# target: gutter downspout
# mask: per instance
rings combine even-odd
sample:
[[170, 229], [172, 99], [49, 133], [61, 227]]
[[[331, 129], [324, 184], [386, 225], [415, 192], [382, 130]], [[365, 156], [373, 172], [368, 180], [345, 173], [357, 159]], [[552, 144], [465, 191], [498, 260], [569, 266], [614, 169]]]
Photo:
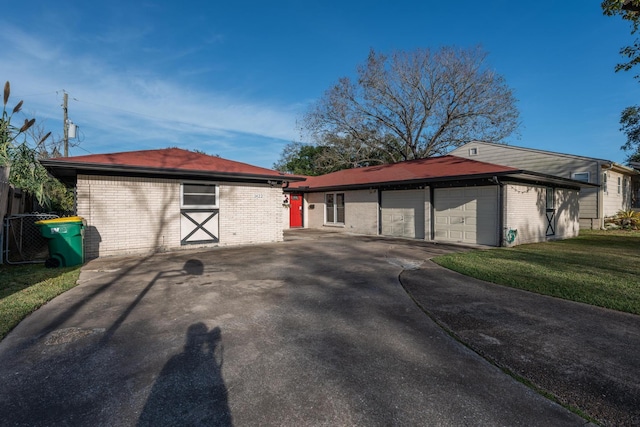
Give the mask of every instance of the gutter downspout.
[[430, 201], [429, 205], [430, 213], [430, 239], [431, 241], [435, 241], [435, 201], [434, 197], [435, 193], [433, 185], [429, 185], [429, 193]]
[[[600, 229], [604, 229], [604, 221], [605, 217], [604, 212], [604, 196], [605, 198], [604, 190], [602, 186], [602, 179], [605, 173], [612, 170], [614, 166], [614, 162], [610, 162], [607, 169], [603, 169], [603, 165], [599, 162], [598, 164], [600, 172], [599, 179], [600, 189], [598, 192], [599, 199], [598, 197], [598, 218], [599, 222], [598, 227]], [[609, 183], [607, 178], [607, 193], [608, 189]]]

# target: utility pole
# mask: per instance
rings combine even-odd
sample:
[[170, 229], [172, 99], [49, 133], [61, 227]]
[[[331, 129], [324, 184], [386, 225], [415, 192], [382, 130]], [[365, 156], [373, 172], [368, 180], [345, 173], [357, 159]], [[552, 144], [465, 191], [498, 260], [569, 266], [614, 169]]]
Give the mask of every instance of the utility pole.
[[63, 133], [64, 153], [64, 157], [68, 157], [68, 137], [69, 139], [68, 130], [68, 94], [65, 92], [63, 92], [63, 112], [64, 116], [63, 123]]

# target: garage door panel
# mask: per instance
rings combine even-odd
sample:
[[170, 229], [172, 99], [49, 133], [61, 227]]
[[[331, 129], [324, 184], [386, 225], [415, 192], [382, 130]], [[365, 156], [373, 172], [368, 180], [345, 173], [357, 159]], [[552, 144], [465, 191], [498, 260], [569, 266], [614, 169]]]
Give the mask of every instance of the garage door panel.
[[464, 238], [464, 234], [462, 231], [456, 230], [450, 230], [449, 233], [445, 233], [445, 237], [446, 236], [451, 239], [459, 240], [463, 240]]
[[435, 218], [435, 224], [438, 225], [445, 225], [449, 224], [449, 217], [437, 216]]
[[497, 187], [472, 187], [460, 189], [438, 189], [434, 190], [435, 230], [435, 239], [440, 240], [473, 244], [497, 245], [498, 204]]
[[400, 190], [396, 191], [381, 191], [381, 230], [383, 235], [398, 237], [424, 238], [424, 190]]

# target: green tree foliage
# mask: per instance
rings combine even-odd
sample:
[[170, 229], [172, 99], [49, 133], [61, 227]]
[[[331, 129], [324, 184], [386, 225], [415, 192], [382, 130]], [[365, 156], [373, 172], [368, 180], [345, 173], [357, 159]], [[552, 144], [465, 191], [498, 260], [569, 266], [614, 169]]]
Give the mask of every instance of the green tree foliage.
[[320, 157], [327, 147], [322, 146], [317, 146], [306, 144], [299, 142], [292, 142], [284, 147], [281, 157], [273, 166], [274, 169], [279, 171], [297, 175], [316, 176], [325, 173], [321, 165]]
[[[73, 207], [73, 195], [63, 184], [49, 175], [44, 167], [39, 163], [38, 159], [49, 155], [45, 143], [50, 136], [50, 132], [43, 135], [41, 130], [34, 132], [35, 118], [24, 119], [24, 123], [19, 127], [12, 125], [12, 118], [21, 111], [23, 101], [19, 101], [9, 114], [7, 110], [7, 105], [10, 95], [10, 82], [5, 83], [3, 97], [3, 112], [0, 121], [0, 166], [10, 166], [9, 182], [17, 188], [21, 188], [31, 194], [37, 199], [39, 204], [53, 210], [70, 211]], [[29, 143], [29, 139], [37, 141], [32, 148]]]
[[304, 117], [303, 126], [316, 145], [330, 148], [322, 157], [333, 166], [340, 168], [415, 159], [444, 154], [453, 148], [475, 139], [499, 143], [504, 141], [517, 130], [519, 113], [515, 106], [516, 100], [502, 77], [485, 65], [486, 54], [479, 48], [465, 49], [445, 47], [438, 50], [420, 49], [412, 51], [395, 51], [388, 56], [371, 50], [366, 61], [357, 68], [357, 79], [343, 77], [312, 106]]
[[[638, 30], [640, 22], [640, 0], [604, 0], [601, 5], [604, 15], [611, 16], [619, 16], [624, 20], [628, 21], [631, 25], [631, 34], [635, 34]], [[626, 62], [618, 63], [615, 68], [616, 71], [629, 71], [640, 63], [640, 40], [636, 39], [633, 43], [620, 49], [620, 54], [626, 58]], [[638, 78], [637, 74], [635, 77]]]
[[621, 126], [620, 130], [626, 135], [627, 140], [620, 148], [628, 153], [627, 162], [640, 160], [640, 106], [632, 106], [624, 109], [621, 115], [620, 122]]

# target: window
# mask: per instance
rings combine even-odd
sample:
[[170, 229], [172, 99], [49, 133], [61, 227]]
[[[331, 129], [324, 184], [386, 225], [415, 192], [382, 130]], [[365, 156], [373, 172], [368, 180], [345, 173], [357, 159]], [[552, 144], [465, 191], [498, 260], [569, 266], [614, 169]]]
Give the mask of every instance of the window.
[[622, 179], [623, 178], [619, 177], [617, 179], [617, 194], [621, 194], [622, 192]]
[[590, 176], [589, 172], [575, 172], [577, 173], [573, 173], [572, 178], [575, 180], [583, 182], [589, 182]]
[[607, 174], [605, 171], [603, 174], [603, 181], [602, 186], [604, 194], [605, 193], [607, 193]]
[[555, 206], [555, 204], [554, 189], [549, 187], [550, 188], [546, 188], [546, 208], [549, 212], [549, 210], [554, 210]]
[[478, 148], [470, 148], [469, 151], [469, 156], [476, 156], [478, 153]]
[[183, 183], [181, 187], [181, 207], [184, 208], [198, 209], [217, 208], [218, 204], [218, 186], [214, 184]]
[[325, 224], [344, 224], [345, 213], [344, 198], [344, 193], [328, 193], [325, 195], [326, 213], [326, 217]]

